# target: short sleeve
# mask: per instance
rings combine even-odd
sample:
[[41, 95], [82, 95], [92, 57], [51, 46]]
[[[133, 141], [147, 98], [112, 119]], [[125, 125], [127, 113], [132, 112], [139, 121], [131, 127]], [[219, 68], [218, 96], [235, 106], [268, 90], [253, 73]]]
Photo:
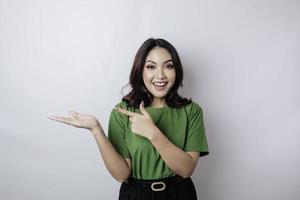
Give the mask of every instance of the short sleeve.
[[186, 143], [184, 149], [186, 151], [195, 151], [200, 152], [200, 153], [199, 157], [208, 155], [209, 151], [206, 136], [205, 126], [204, 125], [203, 112], [201, 108], [197, 103], [193, 102], [192, 102], [189, 109], [188, 110], [188, 119], [187, 136]]
[[121, 115], [121, 114], [116, 111], [112, 111], [110, 115], [108, 129], [108, 138], [117, 151], [119, 152], [121, 156], [127, 158], [131, 158], [130, 153], [127, 147], [125, 139], [126, 133], [126, 127], [124, 122], [124, 118]]

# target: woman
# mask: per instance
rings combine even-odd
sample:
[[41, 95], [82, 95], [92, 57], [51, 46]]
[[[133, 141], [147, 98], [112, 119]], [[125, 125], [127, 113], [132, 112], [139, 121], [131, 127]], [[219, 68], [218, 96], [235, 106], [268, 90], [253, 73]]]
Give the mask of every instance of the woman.
[[53, 116], [48, 118], [77, 127], [89, 129], [95, 137], [107, 169], [116, 180], [122, 183], [119, 192], [119, 200], [145, 200], [149, 199], [188, 200], [197, 200], [195, 187], [190, 177], [196, 166], [199, 157], [209, 154], [203, 119], [203, 113], [201, 107], [190, 99], [183, 98], [177, 93], [178, 87], [182, 86], [183, 72], [181, 62], [176, 50], [170, 43], [163, 39], [156, 39], [150, 38], [143, 43], [136, 54], [130, 76], [131, 91], [116, 105], [109, 118], [108, 135], [107, 138], [98, 120], [93, 116], [70, 111], [71, 117], [65, 117]]

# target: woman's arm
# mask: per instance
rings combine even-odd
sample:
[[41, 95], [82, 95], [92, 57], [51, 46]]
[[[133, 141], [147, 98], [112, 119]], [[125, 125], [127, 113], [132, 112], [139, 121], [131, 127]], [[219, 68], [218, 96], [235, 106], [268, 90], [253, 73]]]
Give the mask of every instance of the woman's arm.
[[127, 158], [124, 159], [116, 150], [106, 136], [101, 126], [97, 126], [97, 127], [92, 130], [91, 130], [97, 142], [101, 155], [106, 167], [112, 176], [119, 182], [123, 182], [127, 180], [131, 173], [131, 160]]
[[174, 172], [183, 177], [187, 177], [191, 176], [193, 172], [198, 160], [199, 154], [198, 152], [186, 152], [179, 148], [175, 145], [169, 141], [169, 140], [159, 129], [155, 124], [152, 119], [150, 115], [144, 107], [143, 102], [140, 105], [140, 110], [142, 114], [137, 113], [129, 111], [128, 110], [116, 107], [115, 110], [128, 116], [132, 124], [131, 127], [132, 132], [147, 138], [150, 141], [160, 154], [162, 158], [165, 162]]
[[153, 133], [151, 137], [148, 138], [149, 140], [160, 154], [162, 158], [169, 167], [172, 170], [177, 174], [183, 177], [190, 177], [192, 174], [196, 166], [199, 156], [199, 152], [186, 152], [181, 149], [175, 145], [157, 128], [157, 130]]
[[79, 128], [84, 128], [90, 130], [93, 134], [97, 142], [98, 146], [106, 167], [110, 173], [117, 181], [122, 182], [128, 179], [131, 173], [131, 159], [125, 159], [119, 154], [111, 143], [106, 136], [99, 121], [93, 116], [88, 114], [84, 114], [73, 111], [68, 111], [72, 115], [71, 117], [53, 116], [48, 117], [49, 119], [64, 123]]

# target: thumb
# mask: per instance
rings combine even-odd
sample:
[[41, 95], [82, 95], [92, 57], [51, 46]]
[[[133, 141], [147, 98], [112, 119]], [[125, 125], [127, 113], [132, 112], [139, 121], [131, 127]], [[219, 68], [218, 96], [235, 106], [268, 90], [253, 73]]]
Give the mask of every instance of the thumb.
[[149, 115], [144, 106], [144, 102], [142, 101], [140, 104], [140, 110], [143, 115], [149, 116]]

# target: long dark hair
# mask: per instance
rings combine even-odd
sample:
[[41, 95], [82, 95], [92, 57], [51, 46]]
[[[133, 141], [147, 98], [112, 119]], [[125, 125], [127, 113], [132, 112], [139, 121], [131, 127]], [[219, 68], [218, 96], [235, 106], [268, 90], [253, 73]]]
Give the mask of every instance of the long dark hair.
[[144, 107], [150, 106], [152, 102], [154, 97], [147, 89], [144, 84], [142, 75], [143, 73], [145, 61], [148, 54], [154, 47], [161, 47], [167, 50], [171, 55], [175, 70], [176, 74], [175, 82], [171, 89], [165, 97], [165, 102], [169, 107], [178, 108], [182, 106], [186, 105], [192, 102], [191, 98], [189, 99], [180, 96], [177, 92], [178, 88], [183, 86], [182, 82], [183, 78], [183, 71], [181, 62], [178, 54], [176, 50], [173, 45], [172, 45], [167, 41], [163, 39], [159, 39], [149, 38], [144, 42], [138, 50], [135, 57], [130, 75], [130, 82], [122, 88], [124, 88], [130, 84], [131, 90], [127, 95], [122, 98], [122, 101], [126, 101], [128, 105], [133, 107], [138, 108], [142, 100], [144, 101]]

